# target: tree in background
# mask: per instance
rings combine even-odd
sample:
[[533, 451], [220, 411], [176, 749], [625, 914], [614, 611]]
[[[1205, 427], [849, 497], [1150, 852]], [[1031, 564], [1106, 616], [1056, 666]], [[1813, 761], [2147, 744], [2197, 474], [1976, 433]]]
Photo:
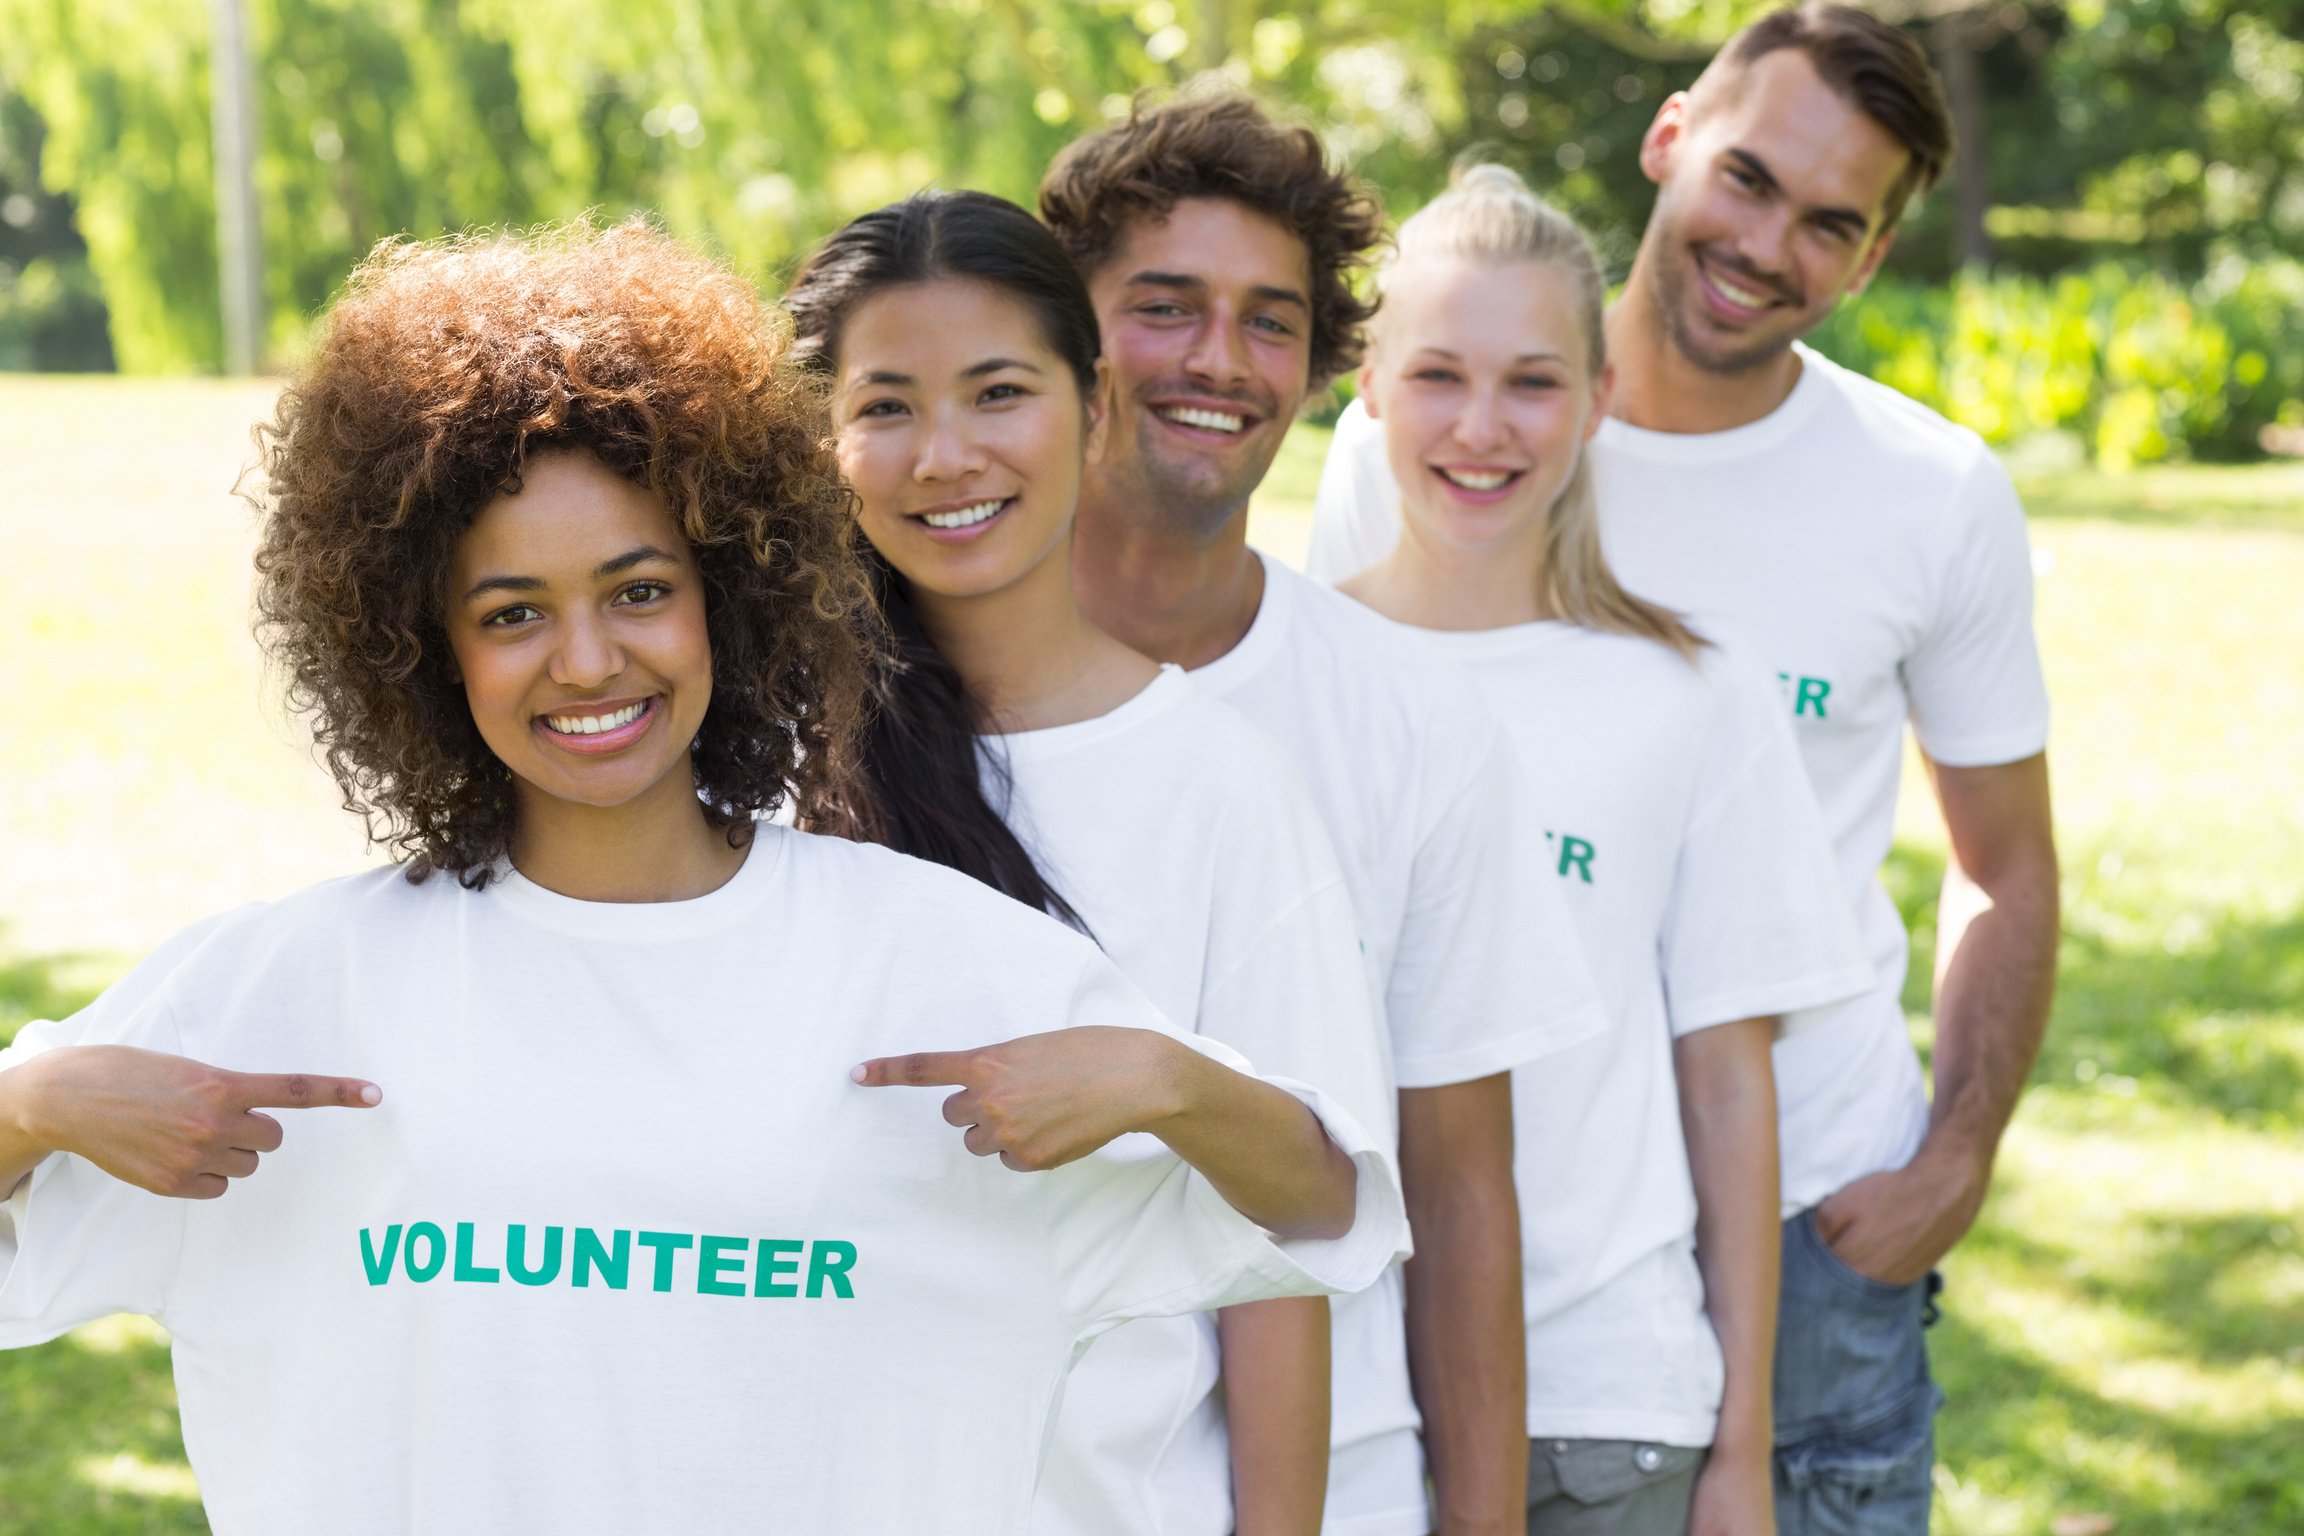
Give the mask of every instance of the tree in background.
[[[971, 185], [1027, 200], [1048, 157], [1131, 97], [1209, 70], [1300, 111], [1403, 208], [1444, 183], [1449, 162], [1469, 147], [1501, 154], [1585, 218], [1619, 262], [1627, 260], [1649, 202], [1633, 150], [1657, 102], [1691, 78], [1717, 42], [1766, 0], [248, 0], [261, 83], [259, 194], [267, 234], [267, 298], [274, 355], [288, 357], [343, 275], [375, 240], [410, 233], [646, 210], [771, 283], [814, 237], [922, 184]], [[2185, 333], [2183, 361], [2143, 371], [2132, 387], [2163, 392], [2195, 389], [2217, 362], [2272, 357], [2244, 405], [2203, 416], [2189, 404], [2155, 406], [2153, 432], [2246, 437], [2294, 392], [2271, 370], [2292, 350], [2249, 341], [2304, 318], [2304, 0], [1884, 0], [1948, 65], [1972, 132], [1956, 185], [1922, 200], [1892, 257], [1890, 278], [1932, 287], [1907, 317], [1948, 334], [1951, 273], [1990, 257], [1998, 283], [2081, 270], [2090, 276], [2088, 325], [2112, 327], [2136, 309], [2109, 275], [2155, 271], [2176, 285], [2169, 303], [2232, 302], [2222, 344]], [[209, 153], [208, 10], [204, 0], [0, 0], [0, 94], [15, 91], [46, 123], [40, 177], [48, 193], [72, 199], [121, 366], [135, 372], [215, 367], [220, 347]], [[2087, 367], [2113, 366], [2099, 336]]]
[[0, 90], [0, 370], [103, 371], [114, 367], [106, 313], [75, 219], [71, 200], [44, 191], [38, 173], [44, 132], [42, 123], [22, 98]]

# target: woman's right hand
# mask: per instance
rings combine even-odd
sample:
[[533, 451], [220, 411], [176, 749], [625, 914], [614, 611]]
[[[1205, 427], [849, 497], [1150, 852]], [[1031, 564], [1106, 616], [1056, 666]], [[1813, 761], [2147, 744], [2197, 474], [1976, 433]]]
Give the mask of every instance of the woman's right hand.
[[225, 1194], [230, 1180], [255, 1173], [261, 1155], [282, 1145], [283, 1127], [262, 1109], [332, 1107], [367, 1108], [381, 1101], [380, 1089], [364, 1080], [303, 1074], [252, 1074], [229, 1071], [177, 1056], [125, 1046], [56, 1046], [0, 1074], [0, 1143], [13, 1143], [0, 1153], [0, 1195], [50, 1151], [78, 1154], [117, 1179], [163, 1196], [207, 1200]]

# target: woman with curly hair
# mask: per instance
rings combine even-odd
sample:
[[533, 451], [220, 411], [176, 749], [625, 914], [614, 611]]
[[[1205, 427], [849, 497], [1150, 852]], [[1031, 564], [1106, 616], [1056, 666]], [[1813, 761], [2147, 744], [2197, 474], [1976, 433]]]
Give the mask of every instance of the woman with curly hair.
[[[857, 495], [873, 578], [901, 647], [876, 667], [876, 708], [831, 820], [1075, 919], [1170, 1019], [1288, 1076], [1317, 1083], [1389, 1140], [1391, 1097], [1372, 994], [1345, 879], [1306, 792], [1277, 748], [1228, 705], [1092, 626], [1072, 587], [1072, 531], [1084, 474], [1107, 419], [1097, 317], [1085, 285], [1056, 238], [1021, 207], [978, 192], [925, 193], [855, 219], [812, 255], [785, 297], [802, 350], [831, 378], [840, 463]], [[1327, 1470], [1330, 1320], [1324, 1300], [1293, 1298], [1126, 1325], [1094, 1344], [1069, 1382], [1032, 1522], [1039, 1536], [1189, 1536], [1319, 1530]]]
[[[385, 247], [360, 268], [263, 442], [269, 504], [258, 564], [265, 635], [351, 807], [404, 862], [197, 925], [70, 1021], [27, 1029], [0, 1061], [0, 1346], [30, 1345], [113, 1310], [152, 1314], [172, 1329], [187, 1445], [220, 1536], [493, 1531], [1018, 1531], [1062, 1374], [1085, 1341], [1125, 1319], [1366, 1283], [1400, 1241], [1389, 1167], [1341, 1113], [1190, 1050], [1086, 938], [947, 869], [763, 819], [827, 803], [853, 755], [868, 669], [868, 597], [818, 398], [742, 281], [634, 224], [609, 231]], [[958, 1085], [939, 1123], [916, 1092], [867, 1085]], [[266, 1108], [351, 1108], [283, 1130]]]

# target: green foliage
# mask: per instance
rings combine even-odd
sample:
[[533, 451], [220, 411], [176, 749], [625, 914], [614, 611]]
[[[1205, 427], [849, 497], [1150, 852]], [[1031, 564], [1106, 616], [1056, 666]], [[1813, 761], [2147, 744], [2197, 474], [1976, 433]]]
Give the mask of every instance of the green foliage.
[[2078, 433], [2098, 463], [2115, 470], [2174, 457], [2235, 458], [2255, 453], [2258, 432], [2304, 392], [2304, 356], [2277, 338], [2304, 334], [2304, 263], [2253, 264], [2233, 259], [2197, 285], [2183, 286], [2158, 273], [2106, 264], [2047, 280], [2016, 274], [1959, 277], [1947, 286], [1924, 287], [1885, 279], [1834, 315], [1814, 339], [1820, 350], [1937, 409], [1995, 443], [2010, 443], [2048, 430]]
[[38, 117], [21, 98], [0, 92], [0, 368], [51, 371], [108, 370], [113, 365], [102, 298], [83, 243], [77, 234], [71, 200], [46, 193], [39, 184], [38, 171], [44, 129]]

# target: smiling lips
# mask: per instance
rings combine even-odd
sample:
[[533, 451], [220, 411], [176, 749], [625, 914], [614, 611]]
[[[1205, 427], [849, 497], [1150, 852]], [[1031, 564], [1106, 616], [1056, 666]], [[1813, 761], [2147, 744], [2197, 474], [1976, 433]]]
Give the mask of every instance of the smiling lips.
[[1522, 472], [1514, 470], [1481, 470], [1436, 466], [1439, 473], [1451, 483], [1463, 489], [1479, 492], [1499, 490]]
[[954, 510], [919, 514], [922, 520], [934, 529], [953, 529], [969, 527], [989, 520], [1004, 508], [1010, 498], [994, 498]]
[[1715, 307], [1739, 318], [1753, 318], [1787, 301], [1780, 296], [1745, 286], [1728, 278], [1715, 262], [1699, 253], [1696, 258], [1699, 278], [1716, 302]]
[[1155, 414], [1170, 423], [1225, 435], [1235, 435], [1244, 430], [1249, 419], [1241, 414], [1187, 406], [1155, 407]]
[[536, 729], [563, 749], [584, 755], [600, 755], [621, 750], [640, 738], [650, 727], [658, 712], [659, 698], [653, 697], [605, 709], [595, 707], [587, 712], [568, 712], [537, 716]]

